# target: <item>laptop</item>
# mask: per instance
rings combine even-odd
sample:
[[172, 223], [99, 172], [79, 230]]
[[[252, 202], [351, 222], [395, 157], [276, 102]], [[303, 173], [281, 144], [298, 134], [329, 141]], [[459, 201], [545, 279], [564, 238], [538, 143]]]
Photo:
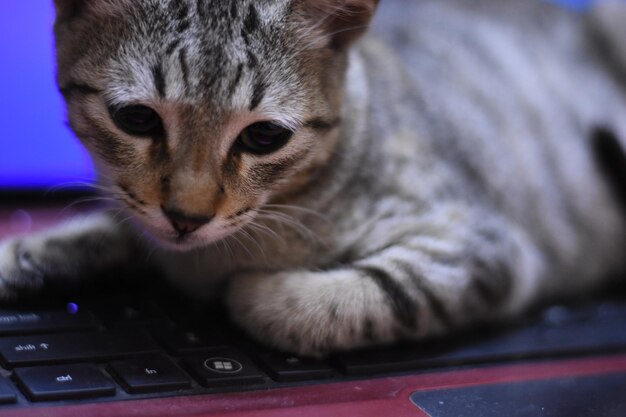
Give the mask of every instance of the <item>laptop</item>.
[[[338, 353], [324, 359], [303, 358], [267, 349], [251, 340], [231, 323], [223, 310], [192, 302], [144, 271], [137, 271], [133, 286], [119, 284], [112, 280], [97, 288], [81, 289], [0, 308], [0, 416], [22, 417], [221, 416], [389, 416], [393, 417], [572, 416], [622, 417], [626, 415], [626, 302], [623, 289], [611, 289], [601, 297], [567, 305], [548, 305], [507, 326], [471, 329], [450, 338]], [[85, 183], [93, 180], [93, 169], [86, 154], [64, 124], [63, 104], [54, 84], [51, 28], [53, 17], [52, 0], [35, 5], [30, 2], [8, 2], [0, 16], [0, 125], [4, 127], [0, 144], [0, 238], [41, 229], [94, 207], [72, 202], [90, 195]], [[583, 9], [588, 1], [561, 0], [567, 6]]]

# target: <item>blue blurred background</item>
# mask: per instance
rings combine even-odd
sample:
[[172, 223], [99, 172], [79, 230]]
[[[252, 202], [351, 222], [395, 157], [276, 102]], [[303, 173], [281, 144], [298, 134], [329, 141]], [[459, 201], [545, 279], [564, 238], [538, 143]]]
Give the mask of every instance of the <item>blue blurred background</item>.
[[[0, 124], [2, 126], [0, 140], [0, 189], [48, 189], [55, 185], [75, 181], [83, 181], [93, 178], [93, 170], [87, 155], [65, 124], [65, 116], [61, 98], [54, 83], [54, 55], [51, 29], [54, 17], [52, 0], [29, 1], [6, 1], [0, 14]], [[549, 0], [580, 10], [588, 6], [592, 0]]]
[[54, 82], [54, 56], [52, 34], [54, 11], [52, 0], [34, 1], [5, 1], [0, 16], [0, 124], [0, 188], [46, 188], [59, 183], [92, 177], [92, 170], [88, 157], [65, 124], [65, 115], [61, 97]]

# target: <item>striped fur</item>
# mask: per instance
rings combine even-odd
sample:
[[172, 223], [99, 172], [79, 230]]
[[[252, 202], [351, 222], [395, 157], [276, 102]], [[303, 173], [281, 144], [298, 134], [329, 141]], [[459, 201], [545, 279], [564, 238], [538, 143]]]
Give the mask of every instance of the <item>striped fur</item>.
[[[598, 13], [591, 20], [536, 0], [394, 0], [381, 3], [370, 34], [359, 40], [376, 6], [376, 0], [315, 1], [311, 0], [159, 0], [88, 2], [57, 0], [58, 85], [66, 98], [71, 125], [100, 168], [102, 186], [132, 218], [130, 227], [99, 217], [69, 228], [5, 242], [0, 248], [0, 276], [5, 280], [1, 294], [7, 299], [58, 275], [86, 276], [84, 263], [69, 263], [75, 269], [58, 274], [59, 246], [49, 244], [65, 240], [65, 251], [93, 250], [76, 242], [105, 237], [108, 257], [91, 260], [93, 268], [137, 259], [137, 246], [150, 245], [150, 260], [189, 293], [225, 303], [238, 323], [259, 340], [272, 346], [307, 355], [448, 333], [480, 322], [504, 320], [545, 299], [582, 294], [601, 287], [606, 275], [623, 271], [626, 231], [619, 190], [621, 167], [602, 167], [599, 162], [626, 160], [605, 154], [607, 148], [619, 153], [626, 140], [626, 110], [619, 33]], [[295, 132], [279, 151], [263, 156], [234, 151], [233, 143], [243, 128], [257, 121], [273, 121]], [[140, 103], [154, 108], [163, 120], [164, 134], [156, 138], [135, 138], [121, 132], [110, 118], [108, 108]], [[182, 237], [165, 217], [162, 206], [211, 222]], [[611, 14], [626, 17], [626, 5], [613, 8]]]

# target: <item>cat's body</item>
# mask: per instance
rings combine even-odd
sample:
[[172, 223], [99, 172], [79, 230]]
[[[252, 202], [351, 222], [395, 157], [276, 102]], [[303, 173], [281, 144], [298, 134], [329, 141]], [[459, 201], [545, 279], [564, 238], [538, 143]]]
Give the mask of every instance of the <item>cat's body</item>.
[[[69, 1], [58, 1], [61, 18], [57, 24], [61, 87], [65, 90], [72, 125], [94, 155], [107, 180], [158, 240], [188, 249], [180, 252], [149, 245], [146, 254], [124, 226], [107, 217], [88, 218], [83, 224], [0, 245], [0, 270], [7, 298], [16, 290], [38, 286], [45, 277], [74, 278], [91, 268], [144, 259], [157, 264], [176, 283], [203, 298], [225, 298], [234, 319], [257, 338], [274, 346], [305, 354], [429, 336], [485, 320], [497, 320], [519, 312], [541, 299], [582, 293], [600, 287], [603, 278], [625, 270], [626, 222], [617, 199], [593, 153], [594, 134], [626, 139], [626, 95], [616, 70], [599, 54], [596, 36], [584, 18], [536, 1], [503, 0], [390, 0], [381, 5], [371, 33], [352, 48], [351, 28], [367, 23], [375, 1], [349, 0], [339, 2], [352, 11], [328, 26], [325, 38], [318, 35], [323, 17], [307, 28], [307, 1], [274, 3], [233, 1], [223, 10], [201, 11], [203, 2], [143, 1], [136, 19], [148, 19], [142, 34], [162, 46], [164, 58], [146, 45], [121, 52], [116, 42], [91, 50], [95, 58], [75, 65], [81, 49], [66, 27], [81, 24], [82, 15], [68, 14]], [[157, 96], [156, 105], [167, 126], [167, 137], [130, 146], [103, 131], [114, 128], [97, 109], [100, 94], [117, 104], [138, 93]], [[236, 131], [255, 121], [238, 123], [248, 111], [297, 127], [298, 134], [274, 153], [248, 160], [244, 152], [234, 167], [206, 146], [228, 150]], [[294, 47], [270, 30], [287, 10], [306, 17]], [[115, 24], [121, 17], [93, 9], [87, 11], [132, 45], [137, 40]], [[157, 215], [162, 208], [181, 236], [171, 238], [167, 219]], [[70, 242], [82, 241], [83, 255], [60, 262], [81, 247]], [[125, 56], [140, 76], [122, 70]], [[145, 151], [147, 164], [127, 161]], [[238, 206], [227, 197], [230, 192], [248, 203]], [[101, 59], [116, 55], [116, 68]], [[325, 1], [313, 9], [334, 10]], [[236, 186], [235, 172], [247, 179]], [[286, 90], [281, 91], [271, 76], [280, 80]], [[196, 27], [203, 17], [213, 24]], [[202, 207], [194, 216], [179, 216]], [[255, 222], [234, 230], [254, 216]], [[111, 1], [122, 9], [125, 1]]]

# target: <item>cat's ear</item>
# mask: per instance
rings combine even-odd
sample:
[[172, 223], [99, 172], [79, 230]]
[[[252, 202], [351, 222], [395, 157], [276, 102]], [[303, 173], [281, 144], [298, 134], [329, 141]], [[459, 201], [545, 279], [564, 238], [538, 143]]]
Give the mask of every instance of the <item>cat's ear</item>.
[[54, 0], [57, 21], [63, 21], [70, 20], [79, 15], [87, 2], [91, 0]]
[[336, 49], [346, 49], [365, 32], [374, 14], [379, 0], [298, 0], [296, 4], [296, 10], [302, 33], [318, 46], [329, 46]]

